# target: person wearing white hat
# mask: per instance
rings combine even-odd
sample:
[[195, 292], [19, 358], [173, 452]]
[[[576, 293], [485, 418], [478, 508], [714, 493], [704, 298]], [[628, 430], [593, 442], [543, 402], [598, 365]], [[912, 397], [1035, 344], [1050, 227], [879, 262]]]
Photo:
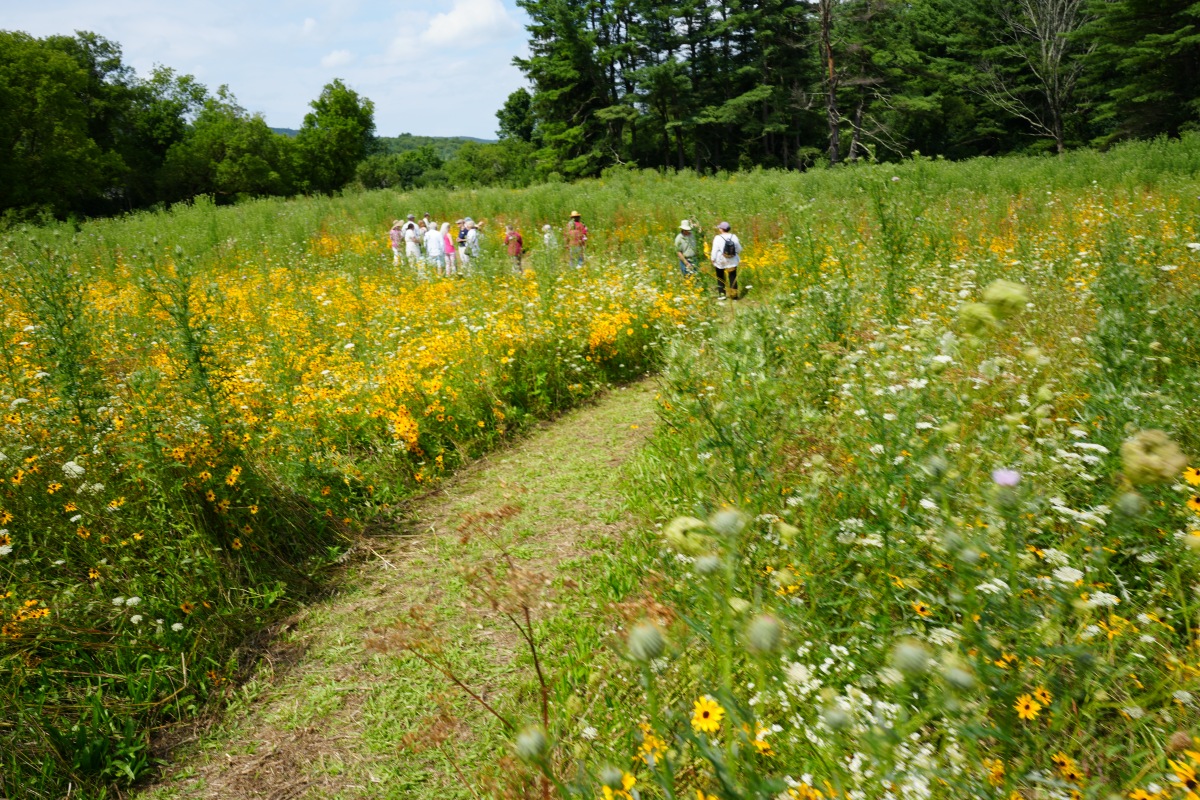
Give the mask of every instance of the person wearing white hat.
[[685, 278], [693, 276], [697, 273], [696, 266], [697, 242], [692, 233], [692, 226], [689, 219], [683, 219], [680, 224], [679, 231], [674, 240], [675, 249], [679, 262], [679, 266], [681, 273]]
[[413, 214], [409, 214], [402, 228], [402, 237], [405, 243], [406, 257], [411, 266], [416, 266], [421, 257], [420, 236], [419, 230]]

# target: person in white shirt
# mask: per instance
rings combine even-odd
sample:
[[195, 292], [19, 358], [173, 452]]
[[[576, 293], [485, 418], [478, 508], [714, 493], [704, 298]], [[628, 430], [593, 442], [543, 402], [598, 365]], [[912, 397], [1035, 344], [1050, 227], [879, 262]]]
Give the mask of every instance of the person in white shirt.
[[411, 266], [414, 265], [421, 259], [420, 237], [414, 215], [409, 214], [402, 228], [402, 234], [405, 245], [405, 255]]
[[445, 258], [444, 238], [436, 223], [430, 221], [427, 225], [427, 230], [424, 237], [424, 244], [427, 262], [433, 265], [439, 277], [444, 274]]
[[740, 262], [740, 254], [743, 248], [737, 236], [730, 232], [730, 223], [723, 221], [717, 227], [717, 232], [712, 244], [710, 257], [716, 271], [718, 295], [720, 300], [728, 296], [732, 299], [738, 299], [737, 268]]
[[465, 242], [460, 254], [464, 271], [465, 272], [470, 264], [477, 262], [480, 255], [480, 248], [479, 233], [477, 225], [472, 219], [468, 218], [465, 223], [467, 228]]

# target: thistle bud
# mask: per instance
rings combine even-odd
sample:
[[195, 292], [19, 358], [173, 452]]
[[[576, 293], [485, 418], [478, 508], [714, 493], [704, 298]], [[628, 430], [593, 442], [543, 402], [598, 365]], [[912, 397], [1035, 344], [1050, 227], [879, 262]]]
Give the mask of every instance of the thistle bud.
[[748, 624], [746, 630], [746, 642], [751, 651], [761, 654], [768, 654], [776, 651], [782, 638], [782, 627], [777, 619], [769, 615], [764, 614], [754, 617]]
[[1124, 473], [1131, 483], [1138, 485], [1166, 482], [1176, 479], [1186, 465], [1187, 460], [1178, 447], [1163, 431], [1153, 429], [1140, 431], [1125, 441], [1121, 447]]
[[709, 521], [709, 526], [714, 532], [723, 537], [730, 538], [736, 535], [744, 528], [746, 521], [744, 515], [733, 509], [725, 509], [714, 514]]
[[516, 737], [515, 748], [518, 756], [527, 763], [538, 763], [546, 757], [548, 750], [548, 738], [540, 726], [531, 725], [520, 732]]
[[1117, 501], [1117, 510], [1123, 515], [1131, 518], [1139, 516], [1145, 511], [1146, 505], [1144, 498], [1136, 492], [1124, 492]]
[[923, 674], [929, 666], [929, 654], [923, 645], [915, 640], [906, 640], [898, 643], [893, 650], [892, 659], [894, 667], [906, 676], [913, 676]]
[[623, 774], [621, 770], [616, 767], [611, 765], [607, 765], [600, 770], [599, 777], [601, 784], [611, 790], [621, 790], [623, 782]]
[[635, 625], [628, 636], [627, 645], [630, 656], [635, 660], [641, 662], [649, 662], [661, 656], [665, 649], [666, 641], [657, 625], [647, 621]]
[[1029, 296], [1026, 287], [1022, 284], [1000, 279], [992, 282], [983, 292], [983, 298], [985, 302], [993, 311], [996, 317], [1001, 320], [1007, 319], [1023, 310], [1029, 301]]

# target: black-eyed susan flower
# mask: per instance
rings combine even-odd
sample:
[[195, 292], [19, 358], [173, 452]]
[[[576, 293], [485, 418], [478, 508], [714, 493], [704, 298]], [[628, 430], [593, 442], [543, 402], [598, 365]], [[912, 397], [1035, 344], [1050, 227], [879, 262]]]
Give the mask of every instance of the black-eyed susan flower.
[[190, 614], [194, 611], [195, 605], [187, 601], [183, 601], [179, 606], [181, 611], [185, 614]]
[[931, 616], [932, 612], [929, 606], [925, 603], [921, 601], [915, 601], [910, 604], [916, 614], [922, 617], [927, 617]]
[[1035, 699], [1044, 706], [1049, 705], [1052, 700], [1052, 694], [1044, 687], [1036, 687], [1032, 693]]
[[1043, 706], [1035, 700], [1031, 694], [1022, 694], [1017, 699], [1014, 707], [1017, 712], [1020, 719], [1026, 721], [1035, 719]]
[[1192, 496], [1187, 500], [1186, 505], [1188, 509], [1196, 513], [1200, 513], [1200, 496]]
[[718, 731], [725, 713], [723, 708], [711, 697], [706, 695], [697, 699], [694, 704], [694, 711], [692, 719], [692, 728], [699, 733], [714, 733]]
[[1189, 484], [1195, 486], [1200, 486], [1200, 468], [1194, 467], [1186, 467], [1183, 472], [1183, 479]]

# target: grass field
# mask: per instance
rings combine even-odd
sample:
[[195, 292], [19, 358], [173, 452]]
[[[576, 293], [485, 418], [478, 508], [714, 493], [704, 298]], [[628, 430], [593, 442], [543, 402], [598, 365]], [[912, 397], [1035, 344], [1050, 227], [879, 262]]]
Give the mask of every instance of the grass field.
[[[81, 782], [94, 797], [150, 772], [149, 729], [217, 706], [250, 667], [231, 654], [245, 635], [319, 592], [352, 542], [389, 520], [397, 503], [530, 424], [648, 370], [660, 370], [659, 427], [627, 475], [627, 494], [654, 558], [593, 568], [635, 575], [643, 590], [610, 612], [617, 645], [580, 655], [555, 636], [545, 719], [519, 737], [505, 792], [630, 797], [1183, 797], [1196, 786], [1196, 547], [1200, 540], [1199, 283], [1200, 141], [1190, 138], [1050, 159], [904, 164], [796, 175], [764, 172], [713, 177], [620, 173], [579, 185], [402, 196], [385, 193], [219, 209], [204, 206], [70, 228], [12, 231], [3, 244], [3, 548], [4, 792], [52, 797]], [[393, 270], [383, 231], [407, 210], [489, 218], [488, 259], [469, 280], [414, 282]], [[728, 218], [747, 246], [742, 304], [714, 304], [676, 273], [669, 242], [679, 218], [691, 215], [707, 229]], [[515, 221], [530, 239], [577, 207], [594, 231], [588, 268], [566, 271], [558, 255], [533, 248], [524, 275], [511, 275], [493, 231]]]

